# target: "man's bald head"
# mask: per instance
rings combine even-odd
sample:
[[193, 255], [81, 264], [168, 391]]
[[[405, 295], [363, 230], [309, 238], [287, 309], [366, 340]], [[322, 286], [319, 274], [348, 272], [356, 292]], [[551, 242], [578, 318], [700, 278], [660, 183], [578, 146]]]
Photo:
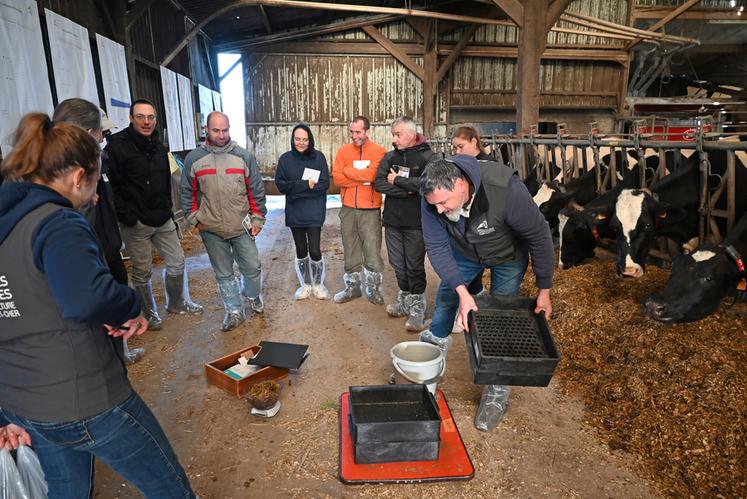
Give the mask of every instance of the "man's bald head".
[[229, 143], [231, 139], [229, 129], [230, 129], [229, 120], [226, 114], [218, 111], [214, 111], [209, 114], [207, 118], [206, 127], [207, 139], [208, 143], [215, 146], [222, 147]]

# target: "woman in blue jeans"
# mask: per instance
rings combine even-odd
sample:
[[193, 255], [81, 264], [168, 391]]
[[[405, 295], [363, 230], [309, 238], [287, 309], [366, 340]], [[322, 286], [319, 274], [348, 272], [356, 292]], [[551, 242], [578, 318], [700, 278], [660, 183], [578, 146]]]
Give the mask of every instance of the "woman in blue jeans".
[[51, 498], [77, 498], [91, 497], [94, 461], [97, 456], [149, 498], [194, 497], [187, 478], [155, 417], [130, 385], [123, 365], [116, 355], [112, 339], [142, 334], [148, 327], [134, 291], [116, 282], [106, 265], [92, 230], [77, 209], [92, 199], [100, 173], [100, 149], [95, 139], [76, 125], [52, 122], [46, 114], [32, 113], [23, 117], [15, 133], [15, 146], [0, 168], [6, 181], [0, 189], [0, 383], [0, 427], [11, 424], [26, 429], [42, 465]]

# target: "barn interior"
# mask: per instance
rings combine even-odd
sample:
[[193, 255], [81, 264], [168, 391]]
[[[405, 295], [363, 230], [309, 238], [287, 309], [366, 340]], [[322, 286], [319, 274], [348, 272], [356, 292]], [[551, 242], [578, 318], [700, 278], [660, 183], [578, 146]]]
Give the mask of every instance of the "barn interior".
[[[288, 150], [294, 125], [307, 123], [331, 169], [338, 148], [350, 142], [349, 121], [358, 114], [370, 118], [372, 141], [392, 150], [391, 121], [411, 116], [438, 155], [452, 156], [451, 133], [462, 124], [476, 127], [493, 156], [499, 154], [525, 178], [535, 172], [538, 180], [567, 185], [607, 158], [609, 170], [596, 176], [596, 195], [614, 189], [626, 156], [630, 168], [649, 169], [644, 157], [658, 157], [653, 177], [659, 180], [677, 168], [663, 159], [669, 151], [694, 159], [706, 185], [698, 204], [700, 244], [747, 239], [734, 231], [745, 214], [747, 166], [747, 17], [745, 0], [361, 0], [331, 1], [275, 0], [12, 0], [0, 3], [3, 34], [10, 37], [8, 10], [33, 8], [41, 29], [45, 61], [31, 61], [46, 70], [50, 107], [71, 96], [86, 97], [107, 112], [120, 129], [127, 126], [129, 103], [141, 97], [155, 103], [157, 128], [170, 152], [180, 161], [205, 139], [205, 117], [214, 110], [229, 115], [232, 139], [255, 155], [268, 197], [267, 223], [256, 241], [262, 263], [265, 310], [228, 333], [219, 331], [223, 310], [210, 261], [196, 229], [185, 229], [183, 237], [192, 298], [206, 306], [203, 316], [169, 316], [164, 328], [132, 339], [131, 348], [145, 348], [144, 359], [128, 367], [130, 381], [157, 416], [199, 497], [461, 497], [744, 497], [747, 493], [747, 314], [744, 290], [730, 289], [721, 307], [698, 322], [671, 325], [651, 320], [643, 306], [650, 294], [665, 288], [672, 270], [671, 243], [656, 240], [643, 278], [623, 279], [615, 274], [615, 242], [604, 240], [591, 260], [565, 271], [556, 265], [550, 326], [562, 358], [548, 388], [514, 387], [506, 416], [494, 430], [483, 434], [472, 425], [483, 387], [473, 384], [467, 343], [456, 333], [444, 378], [439, 382], [475, 471], [469, 480], [351, 485], [340, 480], [341, 396], [351, 386], [386, 384], [392, 372], [390, 349], [399, 342], [418, 340], [380, 308], [360, 299], [344, 304], [318, 300], [294, 301], [293, 239], [285, 224], [284, 201], [274, 182], [279, 157]], [[248, 403], [207, 382], [204, 364], [262, 341], [280, 341], [309, 345], [310, 358], [282, 382], [282, 410], [273, 418], [252, 417]], [[61, 88], [51, 33], [55, 15], [82, 28], [91, 51], [93, 95]], [[339, 215], [339, 188], [331, 183], [320, 247], [327, 262], [327, 285], [333, 294], [343, 286], [344, 258]], [[97, 461], [93, 498], [141, 498], [137, 490], [104, 464]], [[21, 108], [7, 104], [0, 136], [1, 157], [12, 150], [7, 138], [23, 114], [45, 106]], [[427, 262], [427, 316], [432, 313], [439, 276]], [[127, 80], [118, 82], [121, 99], [108, 94], [108, 68], [118, 65]], [[398, 294], [394, 273], [387, 264], [382, 289], [387, 301]], [[175, 171], [172, 184], [175, 218], [184, 216], [178, 194], [181, 171]], [[109, 60], [100, 38], [121, 46], [122, 59]], [[525, 296], [537, 295], [530, 272], [521, 287]], [[725, 159], [722, 173], [714, 173], [716, 157]], [[163, 310], [164, 295], [157, 285], [154, 296]], [[154, 252], [159, 276], [164, 264]]]

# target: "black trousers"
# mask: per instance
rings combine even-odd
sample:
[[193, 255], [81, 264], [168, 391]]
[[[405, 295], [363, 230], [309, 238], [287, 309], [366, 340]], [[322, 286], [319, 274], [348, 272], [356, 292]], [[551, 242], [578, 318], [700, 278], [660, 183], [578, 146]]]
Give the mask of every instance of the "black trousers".
[[296, 250], [296, 255], [299, 260], [307, 257], [305, 256], [310, 256], [312, 261], [319, 261], [322, 257], [320, 247], [321, 227], [309, 227], [305, 228], [290, 228], [294, 239]]
[[115, 254], [105, 256], [106, 262], [113, 276], [117, 282], [124, 285], [128, 285], [128, 274], [123, 261], [120, 253], [118, 252]]
[[385, 230], [385, 238], [389, 261], [394, 269], [399, 289], [414, 294], [424, 294], [427, 285], [424, 261], [426, 253], [422, 229], [400, 229], [395, 227], [387, 226]]

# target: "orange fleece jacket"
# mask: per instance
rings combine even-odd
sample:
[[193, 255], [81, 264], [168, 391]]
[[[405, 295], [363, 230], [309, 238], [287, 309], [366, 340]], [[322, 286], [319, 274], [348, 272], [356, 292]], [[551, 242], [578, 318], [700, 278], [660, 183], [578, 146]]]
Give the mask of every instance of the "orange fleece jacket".
[[[373, 188], [378, 165], [387, 151], [381, 146], [369, 140], [360, 148], [351, 143], [344, 145], [337, 151], [333, 165], [332, 174], [334, 184], [340, 188], [341, 200], [343, 205], [353, 208], [365, 209], [380, 208], [382, 201], [382, 195]], [[370, 161], [364, 169], [356, 169], [353, 165], [356, 160]]]

